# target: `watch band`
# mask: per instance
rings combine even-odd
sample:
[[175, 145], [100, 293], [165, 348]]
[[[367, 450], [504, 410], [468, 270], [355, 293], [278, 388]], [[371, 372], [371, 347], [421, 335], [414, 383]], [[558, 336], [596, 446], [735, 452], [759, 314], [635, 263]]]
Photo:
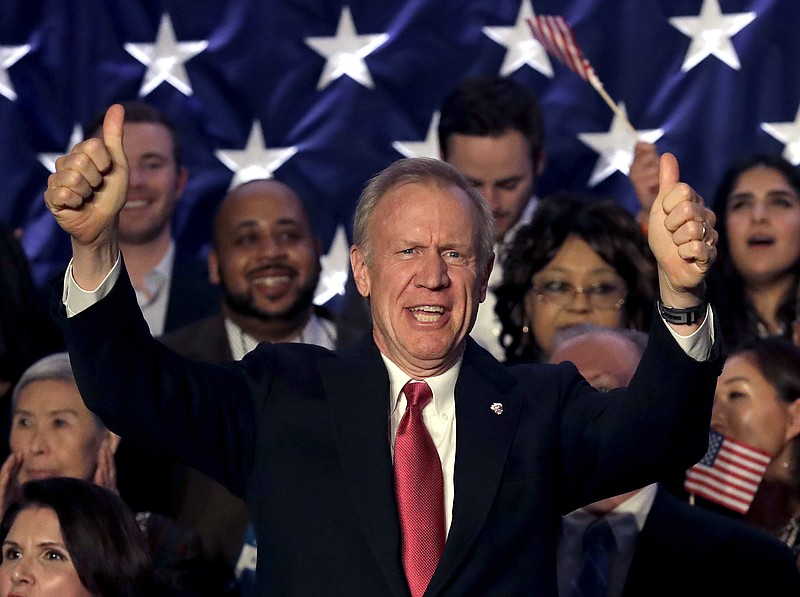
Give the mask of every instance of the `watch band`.
[[705, 315], [707, 310], [707, 304], [705, 300], [696, 306], [688, 308], [675, 308], [666, 306], [658, 299], [657, 307], [660, 314], [666, 322], [678, 325], [688, 325], [696, 323], [702, 319]]

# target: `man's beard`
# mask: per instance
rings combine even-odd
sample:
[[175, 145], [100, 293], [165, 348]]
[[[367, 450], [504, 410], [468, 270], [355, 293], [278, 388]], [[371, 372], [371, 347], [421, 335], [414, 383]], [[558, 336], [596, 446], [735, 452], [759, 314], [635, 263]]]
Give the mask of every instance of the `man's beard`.
[[230, 309], [243, 316], [256, 318], [263, 322], [286, 321], [291, 321], [297, 318], [307, 310], [313, 303], [314, 292], [316, 288], [316, 284], [312, 287], [302, 287], [298, 289], [298, 293], [294, 301], [285, 309], [281, 311], [266, 311], [257, 307], [251, 291], [237, 294], [229, 291], [222, 279], [220, 285], [225, 297], [225, 302]]

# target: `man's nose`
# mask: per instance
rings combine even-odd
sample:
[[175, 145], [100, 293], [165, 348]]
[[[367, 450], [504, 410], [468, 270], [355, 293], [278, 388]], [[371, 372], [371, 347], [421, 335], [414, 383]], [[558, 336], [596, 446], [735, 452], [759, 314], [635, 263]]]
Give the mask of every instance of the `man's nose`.
[[442, 256], [435, 252], [429, 252], [422, 256], [419, 269], [415, 279], [418, 286], [434, 289], [445, 287], [449, 282], [448, 269], [445, 261]]
[[478, 189], [483, 196], [492, 211], [495, 211], [499, 206], [499, 191], [493, 185], [487, 184], [485, 185], [481, 185]]

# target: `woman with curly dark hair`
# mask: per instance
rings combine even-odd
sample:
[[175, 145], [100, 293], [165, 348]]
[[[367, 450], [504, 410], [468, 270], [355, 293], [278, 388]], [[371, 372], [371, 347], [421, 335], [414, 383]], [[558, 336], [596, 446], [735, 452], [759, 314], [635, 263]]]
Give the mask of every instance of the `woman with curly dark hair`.
[[795, 316], [795, 300], [800, 274], [800, 171], [780, 155], [755, 154], [731, 165], [719, 185], [713, 204], [717, 219], [716, 228], [719, 232], [717, 260], [708, 277], [708, 299], [715, 307], [725, 340], [730, 349], [750, 339], [775, 335], [791, 338], [791, 324]]
[[553, 338], [558, 330], [582, 323], [644, 330], [648, 329], [657, 295], [656, 266], [645, 237], [632, 214], [614, 199], [590, 197], [571, 192], [562, 192], [543, 198], [531, 223], [520, 229], [503, 256], [504, 279], [497, 291], [498, 301], [496, 309], [503, 325], [502, 340], [508, 363], [546, 361], [553, 347]]

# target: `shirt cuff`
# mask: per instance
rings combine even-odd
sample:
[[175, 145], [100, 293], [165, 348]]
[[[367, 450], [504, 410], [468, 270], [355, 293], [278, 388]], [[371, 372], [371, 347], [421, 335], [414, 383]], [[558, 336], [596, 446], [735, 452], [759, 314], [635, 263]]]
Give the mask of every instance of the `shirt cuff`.
[[683, 336], [679, 334], [661, 317], [662, 321], [676, 341], [686, 354], [698, 362], [702, 362], [709, 359], [714, 341], [714, 314], [709, 303], [707, 307], [705, 319], [698, 329], [688, 336]]
[[78, 286], [72, 275], [72, 260], [70, 260], [65, 273], [62, 296], [62, 303], [64, 304], [68, 318], [78, 314], [96, 303], [109, 294], [120, 275], [120, 258], [119, 254], [114, 265], [97, 289], [90, 291], [85, 290]]

